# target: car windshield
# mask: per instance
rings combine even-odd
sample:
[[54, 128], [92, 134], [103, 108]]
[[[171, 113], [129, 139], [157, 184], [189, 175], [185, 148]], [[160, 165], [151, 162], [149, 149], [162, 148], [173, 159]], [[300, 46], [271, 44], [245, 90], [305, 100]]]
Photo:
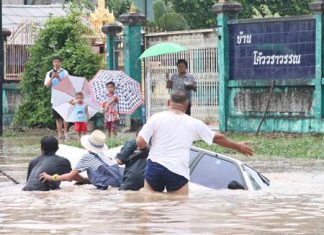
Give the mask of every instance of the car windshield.
[[235, 181], [243, 186], [244, 184], [242, 180], [240, 172], [238, 167], [233, 163], [227, 160], [214, 156], [208, 154], [204, 154], [204, 155], [196, 165], [191, 173], [191, 181], [198, 184], [211, 188], [216, 189], [227, 189], [231, 182]]
[[252, 168], [246, 165], [244, 165], [244, 168], [248, 175], [253, 185], [254, 189], [258, 190], [264, 188], [268, 187], [269, 185], [269, 180], [267, 179], [255, 170]]
[[193, 162], [200, 153], [199, 151], [194, 149], [190, 149], [190, 164]]

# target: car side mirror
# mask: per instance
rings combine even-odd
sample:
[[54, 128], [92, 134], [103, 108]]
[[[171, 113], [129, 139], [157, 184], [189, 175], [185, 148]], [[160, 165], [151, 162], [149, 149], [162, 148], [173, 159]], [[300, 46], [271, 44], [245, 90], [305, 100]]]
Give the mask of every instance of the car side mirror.
[[245, 189], [244, 185], [243, 185], [240, 183], [234, 180], [230, 181], [228, 185], [228, 189], [235, 190], [239, 189], [243, 190]]

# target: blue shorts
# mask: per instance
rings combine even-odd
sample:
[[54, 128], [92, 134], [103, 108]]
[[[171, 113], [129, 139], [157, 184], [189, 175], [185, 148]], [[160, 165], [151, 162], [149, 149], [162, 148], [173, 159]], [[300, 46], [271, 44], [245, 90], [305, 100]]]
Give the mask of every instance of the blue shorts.
[[147, 165], [145, 169], [145, 179], [147, 183], [151, 186], [153, 190], [159, 192], [163, 192], [165, 188], [170, 192], [171, 191], [175, 191], [181, 188], [188, 183], [188, 180], [184, 177], [180, 175], [174, 173], [170, 171], [165, 167], [158, 163], [154, 162], [153, 162], [149, 159], [147, 163]]

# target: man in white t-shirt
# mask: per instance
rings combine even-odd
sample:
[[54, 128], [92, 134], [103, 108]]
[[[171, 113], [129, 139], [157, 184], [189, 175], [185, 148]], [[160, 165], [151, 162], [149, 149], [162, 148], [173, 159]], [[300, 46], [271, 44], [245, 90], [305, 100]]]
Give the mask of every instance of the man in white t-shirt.
[[[61, 58], [57, 56], [56, 56], [52, 58], [53, 69], [47, 72], [45, 79], [44, 84], [47, 88], [51, 88], [51, 92], [52, 94], [52, 89], [56, 86], [64, 79], [68, 77], [69, 75], [67, 71], [61, 67]], [[63, 120], [59, 113], [57, 113], [52, 107], [52, 115], [56, 122], [56, 125], [58, 133], [58, 139], [69, 139], [69, 136], [67, 135], [68, 127], [68, 123]], [[53, 105], [53, 97], [51, 94], [51, 102]], [[63, 125], [64, 127], [64, 133], [62, 130]]]
[[190, 177], [189, 160], [190, 147], [194, 141], [202, 140], [209, 144], [215, 143], [221, 146], [233, 149], [245, 155], [249, 156], [253, 156], [253, 150], [245, 143], [236, 143], [229, 140], [223, 135], [218, 133], [213, 132], [210, 128], [201, 121], [191, 117], [185, 114], [188, 104], [188, 100], [185, 92], [181, 90], [176, 90], [171, 95], [171, 99], [169, 103], [170, 110], [158, 113], [149, 118], [147, 122], [143, 127], [136, 140], [139, 149], [144, 149], [151, 140], [151, 145], [148, 159], [148, 163], [145, 172], [145, 179], [144, 188], [150, 191], [154, 191], [163, 192], [165, 188], [169, 193], [187, 195], [189, 190], [188, 183]]

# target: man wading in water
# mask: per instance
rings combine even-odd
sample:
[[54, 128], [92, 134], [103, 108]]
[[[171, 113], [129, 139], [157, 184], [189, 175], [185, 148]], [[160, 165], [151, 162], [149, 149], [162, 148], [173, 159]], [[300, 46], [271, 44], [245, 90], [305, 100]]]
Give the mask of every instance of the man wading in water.
[[253, 156], [253, 150], [245, 143], [236, 143], [231, 141], [221, 134], [213, 132], [210, 128], [201, 121], [184, 114], [188, 106], [188, 98], [185, 91], [181, 90], [177, 90], [172, 93], [169, 103], [169, 111], [161, 112], [156, 114], [149, 118], [147, 122], [139, 133], [136, 141], [139, 149], [145, 149], [151, 139], [151, 145], [147, 165], [145, 171], [145, 177], [144, 188], [151, 191], [163, 192], [166, 187], [167, 192], [180, 195], [187, 195], [189, 190], [188, 186], [189, 174], [189, 159], [190, 147], [194, 141], [202, 140], [209, 144], [214, 143], [224, 147], [233, 149], [247, 156]]
[[41, 147], [42, 155], [32, 160], [29, 165], [28, 169], [27, 178], [27, 182], [23, 190], [26, 191], [47, 191], [59, 188], [61, 182], [55, 182], [51, 181], [47, 182], [41, 182], [38, 175], [45, 171], [51, 174], [57, 173], [58, 174], [63, 174], [67, 173], [71, 171], [71, 167], [70, 162], [66, 159], [62, 157], [56, 155], [56, 153], [59, 148], [58, 141], [55, 137], [51, 136], [44, 136], [41, 141]]

